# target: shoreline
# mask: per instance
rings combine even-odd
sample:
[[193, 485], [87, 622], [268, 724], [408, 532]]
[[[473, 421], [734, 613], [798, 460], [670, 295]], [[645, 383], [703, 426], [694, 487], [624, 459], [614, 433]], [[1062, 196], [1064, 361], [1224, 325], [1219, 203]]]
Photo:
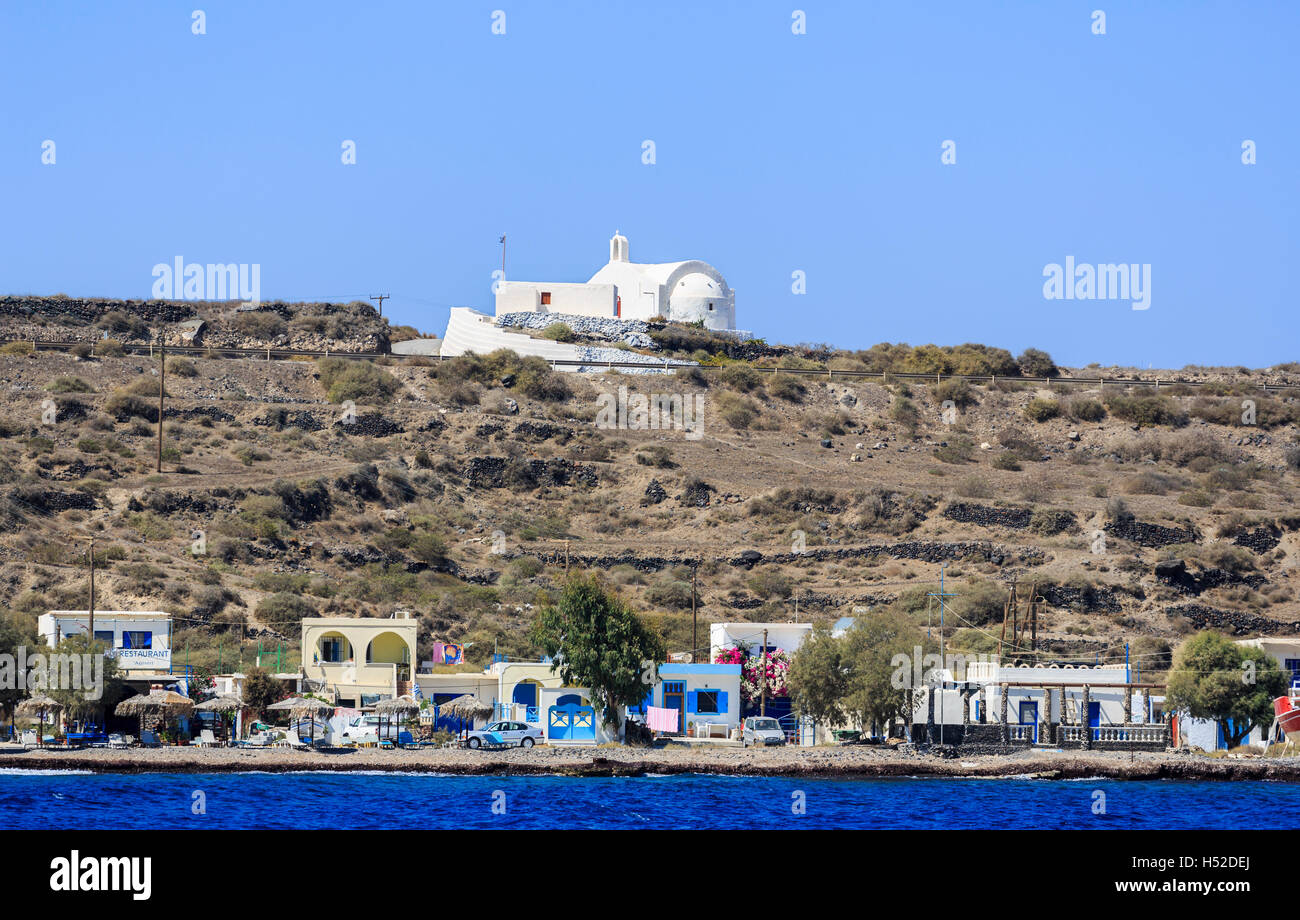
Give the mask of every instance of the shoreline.
[[99, 774], [188, 773], [392, 772], [473, 775], [554, 775], [580, 777], [667, 775], [702, 773], [770, 778], [793, 777], [862, 779], [932, 777], [1074, 779], [1260, 781], [1300, 782], [1300, 758], [1230, 758], [1183, 754], [1030, 750], [1004, 754], [976, 754], [952, 759], [867, 748], [789, 748], [765, 750], [691, 748], [684, 745], [664, 748], [537, 748], [500, 751], [339, 749], [330, 751], [218, 749], [180, 747], [123, 750], [93, 749], [68, 751], [0, 749], [0, 770], [25, 771], [74, 770]]

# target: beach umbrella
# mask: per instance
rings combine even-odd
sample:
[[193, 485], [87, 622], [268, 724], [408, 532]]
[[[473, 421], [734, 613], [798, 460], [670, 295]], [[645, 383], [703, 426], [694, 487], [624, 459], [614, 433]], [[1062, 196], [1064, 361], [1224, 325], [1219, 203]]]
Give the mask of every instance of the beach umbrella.
[[14, 714], [15, 718], [19, 717], [28, 718], [35, 716], [39, 718], [38, 745], [43, 745], [43, 729], [45, 713], [49, 711], [57, 711], [63, 708], [62, 704], [47, 695], [38, 693], [22, 701], [15, 709]]
[[398, 717], [419, 711], [420, 705], [413, 697], [405, 695], [377, 702], [373, 707], [374, 712], [384, 717]]
[[292, 718], [300, 718], [305, 714], [312, 716], [311, 737], [314, 743], [314, 737], [315, 715], [328, 712], [332, 713], [334, 709], [331, 705], [320, 700], [304, 698], [300, 696], [293, 696], [265, 707], [269, 710], [289, 711]]
[[144, 717], [149, 714], [158, 714], [165, 719], [177, 716], [188, 716], [194, 709], [194, 702], [188, 697], [176, 692], [154, 687], [150, 692], [132, 697], [118, 704], [114, 712], [121, 716], [138, 716], [140, 729], [143, 734]]
[[463, 721], [468, 720], [472, 728], [473, 720], [478, 717], [491, 715], [494, 710], [492, 706], [483, 702], [472, 694], [464, 694], [439, 706], [439, 713], [455, 716]]
[[195, 705], [195, 711], [223, 713], [237, 713], [245, 707], [242, 698], [235, 694], [220, 694]]
[[333, 714], [334, 710], [333, 705], [321, 700], [310, 698], [303, 698], [301, 706], [295, 708], [291, 714], [296, 718], [300, 718], [305, 714], [311, 721], [310, 738], [313, 745], [315, 740], [314, 730], [317, 716], [323, 716], [327, 718]]

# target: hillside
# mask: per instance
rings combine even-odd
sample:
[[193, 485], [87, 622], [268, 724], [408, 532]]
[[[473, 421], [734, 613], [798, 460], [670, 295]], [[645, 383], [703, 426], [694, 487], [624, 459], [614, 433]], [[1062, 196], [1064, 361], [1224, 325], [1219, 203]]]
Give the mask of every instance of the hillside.
[[[953, 601], [946, 623], [954, 648], [996, 651], [1009, 581], [1035, 586], [1047, 603], [1038, 625], [1039, 655], [1069, 659], [1122, 658], [1126, 641], [1152, 673], [1183, 634], [1206, 625], [1237, 635], [1300, 631], [1297, 566], [1300, 555], [1300, 373], [1297, 368], [1144, 371], [1142, 377], [1202, 381], [1130, 390], [1107, 384], [1035, 384], [1001, 376], [989, 386], [758, 373], [740, 362], [665, 376], [573, 375], [507, 356], [369, 362], [174, 358], [168, 366], [164, 472], [155, 474], [156, 360], [43, 352], [0, 354], [0, 376], [9, 396], [0, 414], [1, 601], [28, 622], [47, 609], [86, 604], [83, 535], [96, 534], [98, 608], [162, 608], [177, 614], [177, 663], [249, 665], [257, 647], [294, 653], [302, 614], [374, 616], [406, 608], [422, 619], [422, 641], [465, 641], [475, 664], [497, 651], [533, 655], [527, 634], [533, 610], [569, 568], [599, 568], [678, 651], [691, 648], [691, 577], [695, 568], [702, 644], [711, 620], [832, 620], [896, 602], [923, 619], [942, 566]], [[601, 395], [628, 392], [704, 396], [702, 437], [673, 430], [608, 430], [597, 426]], [[882, 354], [767, 348], [746, 346], [767, 364], [871, 370]], [[726, 363], [694, 330], [657, 330], [666, 352]], [[377, 315], [369, 333], [335, 342], [387, 341]], [[286, 309], [278, 318], [291, 330], [313, 312]], [[1256, 402], [1256, 425], [1241, 424], [1244, 399]]]

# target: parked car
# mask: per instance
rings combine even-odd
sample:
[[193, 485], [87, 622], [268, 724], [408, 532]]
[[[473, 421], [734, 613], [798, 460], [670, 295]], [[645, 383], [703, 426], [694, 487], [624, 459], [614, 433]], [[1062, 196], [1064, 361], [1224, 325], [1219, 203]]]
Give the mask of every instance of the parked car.
[[351, 717], [337, 735], [338, 739], [337, 743], [346, 744], [373, 744], [381, 740], [393, 741], [397, 740], [400, 728], [394, 720], [382, 718], [375, 714], [364, 714]]
[[506, 721], [498, 721], [489, 724], [483, 729], [471, 732], [467, 735], [467, 746], [476, 749], [496, 741], [490, 736], [495, 734], [508, 745], [530, 748], [545, 738], [542, 729], [539, 725], [530, 725], [522, 722]]
[[747, 717], [743, 722], [742, 741], [743, 746], [747, 747], [753, 744], [761, 746], [782, 745], [786, 743], [786, 735], [777, 719], [770, 717]]

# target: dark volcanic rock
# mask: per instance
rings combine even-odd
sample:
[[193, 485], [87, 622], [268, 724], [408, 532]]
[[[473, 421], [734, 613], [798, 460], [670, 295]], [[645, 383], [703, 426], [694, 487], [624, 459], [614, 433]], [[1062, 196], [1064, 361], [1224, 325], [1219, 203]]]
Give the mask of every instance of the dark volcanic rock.
[[494, 422], [490, 422], [479, 425], [475, 431], [475, 436], [486, 439], [504, 432], [504, 425]]
[[1271, 552], [1280, 543], [1280, 534], [1276, 527], [1264, 526], [1254, 530], [1241, 533], [1234, 538], [1233, 543], [1247, 548], [1259, 553]]
[[45, 513], [56, 513], [73, 509], [92, 510], [100, 506], [97, 498], [89, 493], [77, 491], [64, 491], [27, 487], [23, 487], [11, 491], [10, 496], [15, 502], [29, 510]]
[[[230, 422], [234, 420], [234, 415], [215, 406], [204, 406], [191, 408], [177, 408], [167, 407], [164, 411], [164, 418], [171, 419], [193, 420], [199, 418], [207, 418], [214, 422]], [[254, 420], [254, 424], [260, 424], [259, 420]]]
[[1198, 629], [1214, 628], [1235, 635], [1245, 635], [1253, 633], [1275, 634], [1279, 632], [1293, 632], [1300, 629], [1300, 621], [1285, 623], [1253, 613], [1224, 610], [1194, 603], [1165, 609], [1169, 616], [1184, 616]]
[[325, 427], [315, 415], [305, 410], [294, 411], [281, 408], [268, 409], [264, 416], [253, 420], [254, 425], [273, 427], [277, 430], [281, 430], [287, 427], [297, 428], [304, 431], [320, 431]]
[[1164, 560], [1155, 565], [1154, 574], [1157, 580], [1186, 594], [1199, 595], [1205, 591], [1229, 585], [1245, 585], [1256, 590], [1268, 581], [1263, 575], [1256, 573], [1243, 575], [1220, 568], [1207, 568], [1195, 573], [1188, 571], [1184, 560]]
[[469, 485], [482, 488], [554, 486], [581, 485], [590, 487], [598, 484], [599, 478], [594, 468], [589, 465], [574, 463], [566, 459], [512, 461], [502, 457], [475, 457], [470, 460], [464, 471], [464, 477]]
[[1196, 543], [1200, 537], [1195, 531], [1178, 529], [1132, 520], [1110, 521], [1103, 528], [1108, 535], [1150, 548], [1154, 548], [1181, 543]]
[[710, 502], [712, 493], [717, 491], [715, 487], [699, 480], [688, 484], [679, 497], [680, 505], [688, 507], [707, 507]]
[[528, 437], [540, 441], [554, 439], [561, 443], [566, 443], [573, 435], [572, 429], [544, 422], [528, 421], [526, 420], [518, 424], [514, 429], [514, 435], [522, 437]]
[[964, 502], [955, 502], [948, 505], [941, 514], [946, 517], [958, 522], [990, 527], [997, 526], [1018, 529], [1028, 527], [1033, 513], [1029, 508], [1000, 508], [983, 506]]
[[367, 413], [356, 416], [350, 424], [341, 419], [334, 424], [334, 428], [345, 434], [375, 437], [385, 437], [395, 434], [404, 433], [405, 429], [400, 425], [376, 413]]
[[666, 491], [657, 479], [652, 479], [645, 491], [643, 504], [658, 504], [667, 499], [668, 495]]

